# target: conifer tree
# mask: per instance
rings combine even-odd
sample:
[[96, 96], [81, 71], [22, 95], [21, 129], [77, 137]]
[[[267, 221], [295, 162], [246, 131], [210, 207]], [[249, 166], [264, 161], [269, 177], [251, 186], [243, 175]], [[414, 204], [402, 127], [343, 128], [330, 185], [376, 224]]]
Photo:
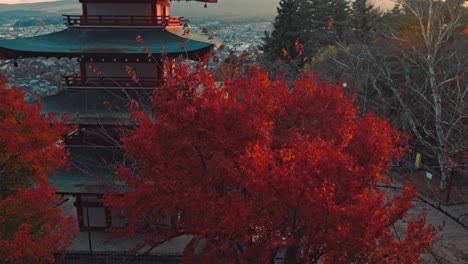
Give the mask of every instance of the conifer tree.
[[302, 39], [305, 48], [305, 52], [310, 56], [314, 56], [317, 50], [321, 47], [333, 44], [340, 38], [347, 27], [349, 16], [348, 3], [344, 0], [305, 0], [301, 12], [301, 17], [306, 20], [305, 22], [304, 35]]
[[375, 21], [379, 16], [372, 4], [369, 4], [367, 0], [356, 0], [351, 4], [350, 21], [350, 26], [354, 34], [352, 34], [355, 40], [366, 43], [369, 39], [369, 35], [372, 29], [376, 25]]
[[304, 47], [305, 56], [310, 57], [314, 56], [319, 48], [328, 45], [333, 44], [337, 39], [341, 37], [347, 25], [349, 16], [348, 5], [345, 0], [281, 0], [278, 9], [278, 14], [273, 25], [272, 35], [266, 34], [263, 40], [264, 42], [260, 49], [264, 51], [267, 61], [274, 61], [279, 59], [283, 59], [287, 55], [293, 58], [297, 56], [297, 48], [295, 44], [297, 40]]
[[281, 0], [277, 9], [278, 13], [273, 24], [273, 30], [271, 33], [265, 32], [265, 36], [263, 39], [263, 43], [259, 50], [264, 51], [266, 61], [274, 61], [284, 58], [283, 49], [290, 55], [294, 55], [296, 53], [294, 43], [301, 35], [301, 28], [304, 26], [300, 24], [304, 21], [299, 17], [301, 4], [305, 0]]

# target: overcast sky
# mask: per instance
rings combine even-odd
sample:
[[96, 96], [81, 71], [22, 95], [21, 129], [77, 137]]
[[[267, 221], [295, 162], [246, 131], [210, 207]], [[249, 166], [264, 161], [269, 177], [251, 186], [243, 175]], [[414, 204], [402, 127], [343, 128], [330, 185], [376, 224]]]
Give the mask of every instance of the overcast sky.
[[[0, 4], [14, 4], [25, 3], [44, 2], [48, 2], [55, 1], [57, 0], [0, 0]], [[383, 9], [391, 8], [390, 7], [394, 5], [393, 0], [369, 0], [376, 3], [376, 5], [380, 5]], [[257, 2], [257, 3], [261, 2], [266, 3], [270, 2], [272, 4], [277, 5], [279, 2], [279, 0], [252, 0], [253, 3]], [[238, 1], [236, 0], [218, 0], [219, 4], [222, 4], [222, 2], [227, 2]], [[77, 2], [78, 4], [78, 0], [76, 0]]]

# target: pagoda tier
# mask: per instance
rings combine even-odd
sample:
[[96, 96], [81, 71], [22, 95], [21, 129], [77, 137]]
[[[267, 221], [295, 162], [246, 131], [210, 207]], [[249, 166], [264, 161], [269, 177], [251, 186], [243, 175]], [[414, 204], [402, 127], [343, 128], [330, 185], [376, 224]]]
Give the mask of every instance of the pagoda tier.
[[[84, 58], [89, 61], [124, 62], [135, 61], [142, 62], [151, 62], [152, 58], [147, 57], [150, 52], [155, 58], [163, 54], [173, 58], [181, 56], [191, 59], [196, 59], [207, 53], [214, 45], [208, 41], [207, 36], [198, 36], [192, 33], [184, 35], [184, 30], [142, 29], [115, 29], [104, 28], [100, 29], [68, 29], [50, 34], [27, 38], [19, 38], [11, 40], [0, 40], [0, 59], [11, 59], [35, 57], [51, 57]], [[138, 35], [144, 41], [144, 45], [138, 44], [135, 40]]]
[[93, 27], [102, 26], [127, 26], [136, 26], [165, 27], [176, 28], [181, 26], [184, 17], [178, 17], [158, 15], [153, 16], [149, 15], [89, 15], [85, 16], [81, 15], [73, 15], [63, 14], [64, 22], [68, 27], [83, 26]]
[[[125, 189], [124, 185], [116, 179], [116, 169], [120, 166], [131, 166], [123, 151], [117, 146], [77, 145], [68, 147], [70, 154], [69, 167], [58, 172], [54, 175], [49, 176], [49, 181], [51, 185], [57, 188], [57, 194], [73, 196], [75, 216], [77, 220], [80, 230], [106, 230], [110, 228], [122, 227], [125, 223], [113, 212], [109, 210], [102, 205], [102, 194], [107, 192], [113, 188]], [[80, 128], [80, 132], [86, 133], [88, 128]], [[92, 129], [88, 132], [93, 133]]]
[[[170, 10], [171, 0], [79, 0], [82, 4], [82, 15], [64, 15], [65, 24], [70, 27], [78, 27], [117, 26], [134, 26], [157, 27], [181, 27], [181, 18], [170, 16]], [[196, 2], [217, 3], [217, 0], [195, 0]]]
[[115, 169], [121, 164], [128, 162], [125, 158], [123, 151], [119, 147], [105, 146], [87, 145], [68, 147], [70, 154], [70, 166], [67, 168], [49, 177], [50, 183], [58, 189], [56, 193], [63, 194], [100, 194], [104, 193], [113, 187], [118, 186], [115, 175]]
[[54, 95], [43, 98], [41, 101], [43, 105], [42, 110], [42, 114], [59, 113], [67, 113], [69, 116], [67, 123], [72, 125], [91, 126], [111, 126], [123, 127], [135, 125], [130, 117], [131, 108], [137, 106], [131, 102], [137, 102], [139, 110], [144, 112], [151, 116], [151, 98], [154, 90], [137, 89], [133, 90], [120, 88], [115, 90], [99, 89], [65, 90]]

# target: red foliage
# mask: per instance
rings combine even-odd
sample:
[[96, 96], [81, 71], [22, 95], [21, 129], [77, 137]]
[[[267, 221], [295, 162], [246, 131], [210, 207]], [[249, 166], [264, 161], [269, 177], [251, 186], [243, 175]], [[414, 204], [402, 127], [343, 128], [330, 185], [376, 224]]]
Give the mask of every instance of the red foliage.
[[467, 27], [463, 29], [463, 33], [466, 35], [468, 35], [468, 27]]
[[144, 45], [144, 41], [142, 37], [139, 35], [138, 35], [135, 40], [136, 40], [137, 43], [141, 45]]
[[297, 52], [297, 57], [299, 57], [303, 55], [303, 45], [297, 40], [296, 39], [294, 46], [295, 46], [296, 54]]
[[5, 199], [0, 201], [0, 214], [4, 217], [0, 221], [0, 226], [2, 229], [0, 232], [0, 258], [8, 263], [35, 263], [54, 262], [53, 252], [62, 252], [69, 246], [76, 232], [76, 224], [72, 218], [62, 218], [61, 214], [62, 210], [56, 206], [60, 201], [59, 197], [55, 196], [55, 189], [49, 186], [47, 182], [42, 182], [36, 188], [26, 189], [20, 189], [17, 194], [9, 196]]
[[288, 53], [285, 48], [282, 48], [283, 57], [289, 60], [291, 59], [290, 55]]
[[54, 195], [56, 190], [48, 184], [46, 176], [67, 164], [67, 155], [63, 144], [59, 140], [67, 130], [66, 126], [56, 121], [56, 116], [45, 117], [40, 114], [41, 105], [30, 106], [23, 99], [25, 95], [19, 88], [6, 88], [4, 83], [0, 81], [0, 145], [0, 259], [7, 263], [42, 263], [46, 261], [53, 261], [52, 253], [65, 249], [70, 243], [75, 233], [72, 219], [65, 219], [61, 217], [62, 210], [55, 206], [61, 201]]
[[[138, 174], [124, 168], [120, 169], [119, 176], [130, 187], [124, 193], [116, 192], [109, 194], [106, 200], [107, 206], [127, 212], [129, 226], [116, 232], [121, 235], [144, 234], [146, 239], [142, 245], [155, 245], [182, 234], [191, 234], [194, 238], [186, 248], [184, 261], [191, 263], [195, 257], [202, 263], [268, 263], [281, 251], [287, 260], [296, 259], [302, 263], [386, 263], [417, 263], [420, 255], [432, 241], [434, 228], [425, 224], [422, 218], [408, 224], [407, 238], [400, 242], [396, 240], [389, 227], [405, 215], [416, 193], [407, 187], [402, 194], [391, 197], [377, 187], [377, 183], [385, 181], [381, 174], [387, 171], [391, 160], [396, 159], [402, 154], [403, 137], [386, 121], [371, 114], [361, 115], [354, 106], [352, 97], [345, 94], [341, 85], [333, 87], [310, 74], [303, 76], [291, 87], [283, 80], [271, 81], [265, 71], [251, 68], [246, 76], [225, 80], [220, 89], [212, 77], [202, 66], [190, 73], [187, 66], [178, 66], [177, 74], [167, 80], [167, 85], [154, 95], [153, 117], [156, 122], [140, 113], [135, 116], [140, 119], [140, 127], [131, 135], [124, 139], [124, 147], [128, 155], [136, 161]], [[166, 216], [172, 216], [171, 228], [159, 224]]]

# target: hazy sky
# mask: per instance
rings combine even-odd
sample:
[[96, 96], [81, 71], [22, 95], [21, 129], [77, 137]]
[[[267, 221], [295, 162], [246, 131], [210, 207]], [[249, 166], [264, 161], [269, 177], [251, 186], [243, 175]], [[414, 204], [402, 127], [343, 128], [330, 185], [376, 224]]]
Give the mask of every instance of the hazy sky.
[[55, 0], [0, 0], [0, 4], [17, 4], [26, 3], [43, 2], [48, 2], [57, 1]]
[[[14, 4], [25, 3], [42, 2], [46, 2], [57, 1], [55, 0], [0, 0], [0, 4]], [[369, 0], [376, 3], [375, 5], [380, 6], [384, 9], [390, 8], [390, 7], [394, 5], [394, 1], [392, 0]], [[269, 2], [272, 4], [277, 5], [278, 2], [279, 4], [279, 0], [252, 0], [253, 3], [258, 2], [268, 3]], [[218, 0], [219, 4], [220, 3], [227, 1], [226, 2], [238, 1], [236, 0]]]

